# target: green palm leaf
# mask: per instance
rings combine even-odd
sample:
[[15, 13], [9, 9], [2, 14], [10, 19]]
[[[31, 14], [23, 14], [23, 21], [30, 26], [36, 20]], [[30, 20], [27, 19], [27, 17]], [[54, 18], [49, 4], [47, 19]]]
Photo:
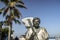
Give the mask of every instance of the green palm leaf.
[[11, 0], [11, 2], [17, 2], [19, 0]]
[[0, 21], [0, 25], [3, 25], [3, 21]]
[[8, 5], [9, 1], [10, 0], [0, 0], [2, 2], [7, 5]]
[[2, 14], [2, 9], [0, 9], [0, 14]]
[[17, 16], [15, 17], [20, 18], [21, 14], [18, 9], [14, 8], [14, 16]]
[[23, 8], [27, 9], [24, 4], [21, 3], [17, 3], [16, 6], [17, 7]]
[[21, 24], [19, 20], [17, 20], [15, 21], [19, 24]]
[[21, 22], [19, 20], [13, 19], [15, 23], [21, 24]]
[[10, 21], [6, 20], [5, 22], [4, 20], [4, 25], [7, 26], [12, 25], [12, 23]]
[[4, 11], [3, 15], [4, 17], [7, 13], [9, 9], [9, 7], [7, 7]]
[[7, 21], [4, 21], [4, 25], [6, 26], [7, 25]]
[[10, 18], [10, 16], [8, 14], [6, 17], [6, 20]]
[[20, 0], [16, 3], [19, 3], [24, 4], [24, 2]]
[[4, 7], [0, 9], [0, 14], [2, 14], [2, 11], [6, 8]]

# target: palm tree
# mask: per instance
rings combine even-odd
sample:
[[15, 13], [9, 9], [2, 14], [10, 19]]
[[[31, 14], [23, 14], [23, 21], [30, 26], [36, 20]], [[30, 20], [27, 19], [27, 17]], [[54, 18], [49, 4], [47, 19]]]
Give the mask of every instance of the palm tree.
[[2, 28], [3, 22], [1, 20], [0, 25], [0, 40], [1, 40], [2, 32]]
[[[20, 11], [17, 9], [17, 7], [22, 8], [26, 8], [24, 4], [21, 0], [0, 0], [2, 2], [6, 5], [6, 6], [1, 9], [3, 13], [3, 17], [6, 16], [6, 19], [5, 24], [6, 24], [12, 28], [12, 21], [14, 20], [16, 22], [20, 23], [20, 21], [15, 18], [18, 18], [19, 19], [21, 15]], [[10, 29], [9, 32], [9, 38], [8, 36], [9, 39], [7, 40], [10, 40]], [[6, 13], [9, 11], [11, 13]], [[1, 15], [1, 11], [0, 13]]]
[[21, 15], [20, 11], [18, 11], [17, 7], [24, 8], [26, 8], [24, 4], [21, 0], [9, 0], [11, 1], [7, 0], [1, 0], [1, 2], [3, 2], [6, 6], [1, 9], [1, 10], [5, 11], [3, 12], [3, 16], [5, 16], [9, 10], [12, 11], [13, 11], [13, 15], [19, 18]]
[[9, 31], [8, 34], [9, 32], [8, 36], [9, 34], [8, 38], [10, 38], [8, 40], [10, 39], [11, 33], [10, 29], [11, 31], [12, 29], [12, 21], [16, 22], [14, 23], [19, 23], [20, 25], [20, 21], [11, 16], [7, 16], [6, 21], [4, 21], [4, 24], [9, 26]]
[[[8, 36], [8, 32], [9, 30], [7, 26], [6, 28], [2, 28], [2, 36], [1, 40], [5, 40]], [[12, 30], [11, 29], [12, 33], [12, 35], [14, 31]]]

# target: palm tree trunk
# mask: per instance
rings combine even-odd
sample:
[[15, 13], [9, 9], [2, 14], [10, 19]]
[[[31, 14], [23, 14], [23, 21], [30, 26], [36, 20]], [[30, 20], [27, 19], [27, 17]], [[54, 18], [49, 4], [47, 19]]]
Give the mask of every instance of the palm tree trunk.
[[2, 34], [0, 30], [0, 40], [1, 40], [1, 39]]
[[11, 27], [9, 26], [8, 25], [9, 29], [8, 36], [8, 40], [10, 40], [11, 36], [10, 32], [11, 34]]
[[1, 40], [1, 33], [0, 35], [0, 40]]
[[2, 34], [2, 25], [0, 25], [0, 40], [1, 40]]

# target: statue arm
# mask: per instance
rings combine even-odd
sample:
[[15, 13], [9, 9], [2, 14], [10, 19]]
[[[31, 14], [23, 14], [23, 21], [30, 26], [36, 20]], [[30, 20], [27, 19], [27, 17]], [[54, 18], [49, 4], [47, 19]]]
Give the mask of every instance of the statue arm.
[[32, 34], [32, 30], [30, 29], [28, 29], [28, 30], [25, 35], [26, 35], [26, 39], [29, 39], [30, 38]]
[[46, 29], [44, 27], [43, 30], [43, 35], [45, 39], [46, 40], [48, 40], [48, 37], [49, 35]]

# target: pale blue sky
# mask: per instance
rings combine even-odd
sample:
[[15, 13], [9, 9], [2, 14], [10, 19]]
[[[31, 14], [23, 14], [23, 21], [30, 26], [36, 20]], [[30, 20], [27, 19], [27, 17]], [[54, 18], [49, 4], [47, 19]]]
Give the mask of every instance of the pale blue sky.
[[[49, 34], [53, 35], [60, 34], [60, 30], [59, 32], [60, 28], [60, 0], [23, 0], [25, 4], [28, 9], [19, 9], [21, 12], [23, 17], [21, 18], [28, 17], [39, 17], [41, 20], [41, 25], [40, 23], [41, 26], [46, 28]], [[13, 25], [13, 30], [15, 30], [14, 34], [17, 36], [19, 36], [25, 33], [26, 31], [26, 29], [24, 25], [22, 24], [20, 25], [16, 24], [18, 25], [14, 24]], [[3, 17], [1, 16], [0, 16], [1, 19]], [[2, 4], [1, 6], [3, 6]]]

